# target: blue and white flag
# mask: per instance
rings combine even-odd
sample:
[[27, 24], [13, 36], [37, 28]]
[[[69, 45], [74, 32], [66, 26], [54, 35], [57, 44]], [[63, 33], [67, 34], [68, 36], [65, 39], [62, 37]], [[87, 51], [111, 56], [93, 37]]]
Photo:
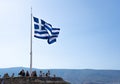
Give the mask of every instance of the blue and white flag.
[[49, 44], [51, 44], [55, 42], [56, 42], [56, 38], [57, 38], [59, 34], [60, 28], [53, 28], [51, 24], [48, 23], [41, 19], [40, 21], [39, 18], [33, 17], [34, 21], [34, 37], [41, 39], [46, 39], [47, 40]]

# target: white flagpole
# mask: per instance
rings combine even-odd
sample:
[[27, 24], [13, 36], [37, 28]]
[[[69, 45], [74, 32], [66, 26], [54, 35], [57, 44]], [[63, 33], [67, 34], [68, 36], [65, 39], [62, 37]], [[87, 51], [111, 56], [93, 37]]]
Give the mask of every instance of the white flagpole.
[[32, 69], [32, 6], [31, 9], [31, 28], [30, 41], [30, 75], [31, 77]]

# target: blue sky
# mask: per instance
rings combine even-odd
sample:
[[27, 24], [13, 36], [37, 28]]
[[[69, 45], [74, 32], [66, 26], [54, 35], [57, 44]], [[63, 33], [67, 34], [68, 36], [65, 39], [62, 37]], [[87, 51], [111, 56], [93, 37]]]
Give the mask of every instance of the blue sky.
[[64, 69], [120, 69], [120, 29], [120, 1], [118, 0], [18, 0], [1, 0], [0, 3], [0, 39], [1, 37], [0, 44], [0, 55], [1, 59], [0, 64], [0, 68], [15, 67], [21, 66], [25, 67], [29, 67], [30, 61], [29, 63], [30, 57], [30, 25], [31, 19], [30, 15], [31, 7], [32, 5], [33, 13], [32, 11], [34, 17], [35, 16], [42, 19], [56, 27], [61, 28], [60, 33], [56, 43], [49, 45], [46, 40], [37, 39], [33, 37], [33, 67], [36, 68], [50, 69], [52, 68], [59, 69], [57, 68]]

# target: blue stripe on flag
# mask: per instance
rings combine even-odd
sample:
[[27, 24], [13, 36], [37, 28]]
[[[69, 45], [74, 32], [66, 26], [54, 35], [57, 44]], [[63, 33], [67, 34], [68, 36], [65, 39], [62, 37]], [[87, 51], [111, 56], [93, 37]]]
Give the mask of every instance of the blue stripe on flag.
[[41, 37], [41, 36], [34, 35], [34, 37], [41, 39], [48, 39], [48, 36]]
[[39, 34], [48, 34], [48, 32], [46, 31], [34, 31], [34, 33]]

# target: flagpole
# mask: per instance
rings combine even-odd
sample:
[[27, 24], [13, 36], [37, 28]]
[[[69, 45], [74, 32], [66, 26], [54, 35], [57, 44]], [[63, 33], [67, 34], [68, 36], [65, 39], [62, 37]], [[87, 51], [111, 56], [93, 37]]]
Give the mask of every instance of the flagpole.
[[32, 69], [32, 6], [31, 9], [31, 28], [30, 32], [31, 30], [30, 39], [30, 75], [31, 77]]

